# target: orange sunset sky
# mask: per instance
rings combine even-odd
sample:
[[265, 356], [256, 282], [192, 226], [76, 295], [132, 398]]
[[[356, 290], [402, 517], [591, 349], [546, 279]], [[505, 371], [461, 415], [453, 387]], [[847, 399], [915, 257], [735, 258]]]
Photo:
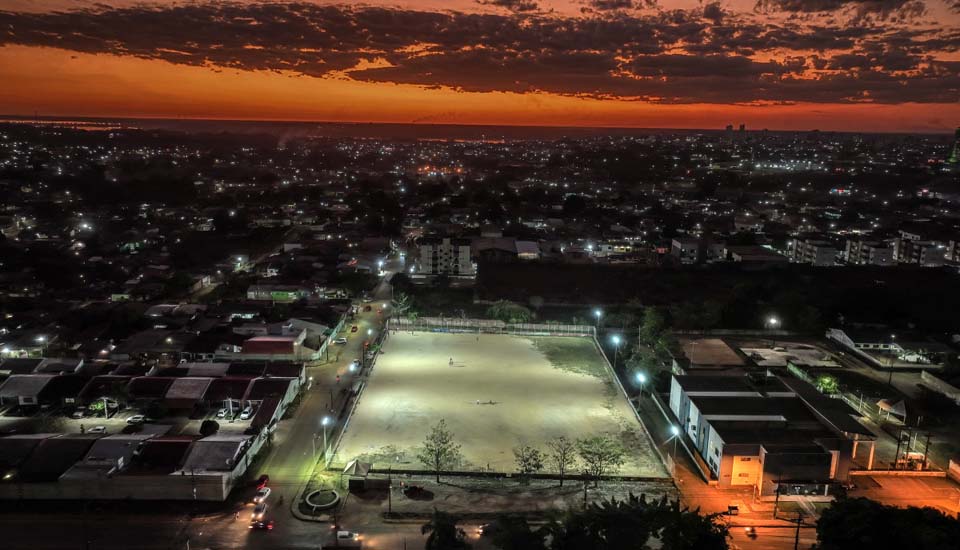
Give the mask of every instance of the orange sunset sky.
[[315, 1], [283, 2], [171, 2], [3, 0], [0, 13], [0, 113], [11, 115], [161, 117], [379, 122], [712, 128], [743, 122], [750, 128], [949, 132], [960, 123], [960, 0], [733, 0], [713, 2], [690, 0], [406, 0], [358, 3]]

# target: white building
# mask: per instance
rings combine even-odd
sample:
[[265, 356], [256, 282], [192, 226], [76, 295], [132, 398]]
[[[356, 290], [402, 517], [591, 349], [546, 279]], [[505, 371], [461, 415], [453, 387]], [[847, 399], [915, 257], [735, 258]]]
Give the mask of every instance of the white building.
[[697, 262], [699, 246], [699, 239], [687, 237], [681, 237], [672, 239], [671, 248], [671, 255], [679, 259], [682, 264], [692, 264]]
[[836, 262], [837, 251], [832, 244], [826, 241], [809, 239], [796, 239], [790, 243], [790, 260], [794, 263], [801, 263], [810, 264], [816, 266], [833, 266]]
[[423, 275], [447, 275], [455, 277], [473, 277], [476, 273], [476, 267], [471, 259], [471, 243], [470, 239], [448, 238], [423, 238], [418, 241], [419, 254], [415, 267], [416, 273]]
[[848, 240], [844, 251], [842, 255], [847, 264], [858, 265], [866, 265], [889, 266], [894, 264], [894, 258], [893, 249], [884, 243], [867, 241], [852, 240]]

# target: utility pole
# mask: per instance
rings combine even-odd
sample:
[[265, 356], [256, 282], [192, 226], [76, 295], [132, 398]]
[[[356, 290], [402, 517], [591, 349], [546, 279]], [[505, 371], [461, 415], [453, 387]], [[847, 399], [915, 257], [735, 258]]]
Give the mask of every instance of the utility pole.
[[799, 544], [799, 540], [800, 528], [803, 521], [803, 512], [798, 510], [798, 516], [796, 521], [797, 523], [795, 538], [794, 550], [798, 550]]
[[900, 428], [898, 432], [898, 443], [894, 458], [893, 469], [897, 469], [897, 465], [899, 461], [899, 453], [901, 445], [903, 440], [902, 433], [902, 428]]
[[931, 435], [928, 431], [925, 446], [924, 451], [923, 466], [924, 471], [927, 469], [929, 448], [930, 444]]

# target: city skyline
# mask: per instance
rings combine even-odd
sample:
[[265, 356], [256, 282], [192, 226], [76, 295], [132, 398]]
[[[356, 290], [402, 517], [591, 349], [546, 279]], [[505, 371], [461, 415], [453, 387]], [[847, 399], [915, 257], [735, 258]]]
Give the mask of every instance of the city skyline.
[[712, 3], [678, 0], [653, 5], [628, 0], [538, 1], [372, 2], [353, 7], [337, 2], [216, 3], [37, 1], [19, 0], [0, 12], [0, 74], [8, 84], [0, 93], [0, 112], [11, 115], [73, 116], [541, 126], [715, 128], [744, 123], [748, 129], [910, 132], [950, 132], [960, 118], [959, 4], [940, 0], [921, 2], [739, 1]]

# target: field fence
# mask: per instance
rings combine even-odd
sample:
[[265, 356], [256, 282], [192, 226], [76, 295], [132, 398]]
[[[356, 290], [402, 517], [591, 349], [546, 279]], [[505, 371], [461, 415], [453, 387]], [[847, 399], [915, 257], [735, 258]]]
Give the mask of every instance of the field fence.
[[576, 325], [553, 323], [507, 323], [499, 320], [464, 318], [428, 317], [421, 317], [414, 320], [403, 318], [391, 318], [389, 324], [391, 330], [431, 332], [470, 333], [509, 334], [550, 336], [595, 336], [595, 327], [591, 325]]

